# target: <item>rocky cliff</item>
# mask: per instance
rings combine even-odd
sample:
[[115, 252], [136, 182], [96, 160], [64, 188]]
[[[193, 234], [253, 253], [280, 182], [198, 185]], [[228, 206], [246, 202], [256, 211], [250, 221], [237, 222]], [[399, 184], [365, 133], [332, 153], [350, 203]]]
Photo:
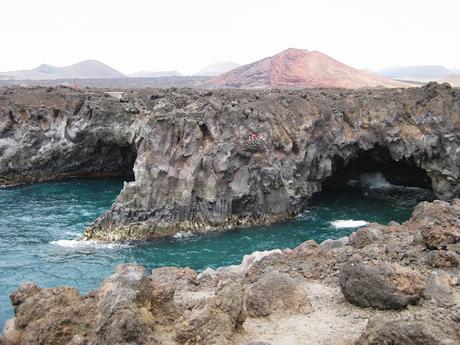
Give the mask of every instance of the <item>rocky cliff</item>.
[[127, 183], [111, 209], [86, 230], [83, 238], [109, 240], [140, 239], [171, 234], [181, 230], [198, 232], [252, 224], [266, 224], [297, 215], [305, 209], [311, 196], [325, 184], [344, 179], [356, 178], [363, 172], [381, 171], [391, 182], [432, 188], [440, 199], [449, 199], [460, 194], [460, 90], [434, 83], [422, 88], [353, 91], [337, 89], [293, 90], [222, 90], [150, 89], [122, 92], [95, 90], [76, 91], [65, 88], [8, 88], [0, 90], [0, 180], [7, 185], [74, 176], [126, 176], [131, 182]]
[[119, 266], [114, 274], [106, 279], [98, 289], [83, 296], [76, 289], [62, 287], [47, 289], [28, 283], [21, 285], [11, 296], [16, 318], [7, 322], [0, 343], [10, 345], [41, 344], [45, 345], [148, 344], [175, 345], [179, 344], [232, 345], [379, 345], [383, 344], [414, 345], [451, 345], [460, 343], [460, 199], [455, 199], [450, 203], [439, 201], [421, 203], [415, 208], [411, 220], [401, 225], [391, 221], [388, 225], [370, 224], [345, 238], [325, 241], [319, 245], [313, 241], [307, 241], [295, 248], [254, 253], [245, 257], [240, 265], [198, 272], [188, 268], [162, 267], [147, 273], [141, 266], [129, 265]]

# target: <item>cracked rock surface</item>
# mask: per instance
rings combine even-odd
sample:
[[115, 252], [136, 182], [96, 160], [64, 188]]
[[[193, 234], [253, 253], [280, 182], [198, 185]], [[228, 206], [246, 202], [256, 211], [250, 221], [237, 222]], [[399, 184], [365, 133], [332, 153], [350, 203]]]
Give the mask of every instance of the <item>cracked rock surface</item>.
[[[0, 184], [9, 185], [74, 176], [133, 176], [134, 180], [126, 184], [113, 206], [84, 232], [84, 239], [118, 240], [139, 239], [170, 235], [180, 231], [205, 232], [231, 227], [271, 223], [297, 215], [306, 208], [313, 193], [321, 190], [323, 183], [343, 166], [353, 167], [353, 160], [362, 155], [387, 169], [386, 176], [389, 182], [431, 187], [438, 198], [448, 200], [460, 194], [460, 91], [445, 84], [432, 83], [420, 88], [349, 91], [340, 89], [291, 90], [226, 90], [150, 89], [119, 91], [90, 90], [76, 91], [66, 88], [4, 88], [0, 90]], [[440, 247], [458, 237], [458, 232], [449, 232], [436, 239], [427, 231], [423, 236], [435, 247]], [[348, 177], [356, 177], [356, 171], [347, 170]]]

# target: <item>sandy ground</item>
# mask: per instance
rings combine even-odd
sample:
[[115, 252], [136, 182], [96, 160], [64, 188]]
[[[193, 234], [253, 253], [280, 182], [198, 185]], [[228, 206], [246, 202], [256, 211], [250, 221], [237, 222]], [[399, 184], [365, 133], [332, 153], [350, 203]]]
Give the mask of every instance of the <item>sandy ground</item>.
[[[244, 324], [244, 332], [235, 339], [235, 345], [245, 345], [255, 343], [277, 345], [331, 345], [352, 344], [365, 328], [371, 315], [371, 310], [355, 307], [346, 301], [338, 287], [332, 287], [316, 282], [309, 282], [305, 284], [314, 311], [308, 314], [284, 315], [273, 316], [258, 319], [248, 318]], [[375, 310], [372, 313], [373, 317], [378, 314]]]

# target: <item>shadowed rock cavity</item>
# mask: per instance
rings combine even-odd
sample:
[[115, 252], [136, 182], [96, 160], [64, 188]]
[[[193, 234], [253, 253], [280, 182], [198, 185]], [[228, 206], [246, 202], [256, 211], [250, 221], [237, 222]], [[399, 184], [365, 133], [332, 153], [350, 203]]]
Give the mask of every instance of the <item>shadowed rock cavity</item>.
[[333, 174], [323, 184], [323, 188], [331, 188], [338, 184], [354, 180], [358, 181], [366, 174], [381, 174], [382, 177], [391, 184], [403, 186], [426, 188], [432, 190], [432, 185], [431, 180], [426, 171], [418, 166], [413, 157], [406, 158], [404, 157], [397, 160], [394, 159], [387, 147], [377, 144], [369, 150], [360, 149], [353, 155], [349, 158], [345, 159], [340, 156], [335, 157], [332, 162], [332, 168]]

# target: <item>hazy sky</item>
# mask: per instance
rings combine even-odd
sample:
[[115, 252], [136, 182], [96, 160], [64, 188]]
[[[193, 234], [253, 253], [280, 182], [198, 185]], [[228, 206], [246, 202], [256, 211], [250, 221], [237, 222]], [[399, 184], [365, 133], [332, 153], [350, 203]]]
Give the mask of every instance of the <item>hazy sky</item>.
[[167, 70], [176, 69], [185, 74], [192, 74], [211, 62], [228, 60], [243, 64], [273, 55], [289, 47], [318, 50], [354, 67], [375, 69], [393, 65], [424, 64], [438, 64], [460, 68], [460, 1], [456, 0], [323, 0], [319, 1], [271, 0], [86, 0], [1, 0], [0, 5], [0, 71], [33, 68], [42, 63], [64, 66], [86, 59], [100, 60], [125, 73], [131, 73], [140, 70]]

